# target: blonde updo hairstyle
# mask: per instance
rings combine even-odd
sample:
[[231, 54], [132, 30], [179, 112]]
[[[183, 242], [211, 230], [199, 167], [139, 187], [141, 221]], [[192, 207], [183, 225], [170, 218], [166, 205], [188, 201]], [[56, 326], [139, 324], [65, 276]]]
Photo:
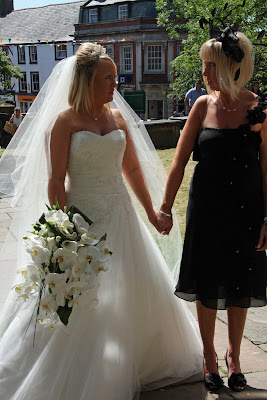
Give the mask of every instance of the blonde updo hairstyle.
[[[251, 77], [253, 73], [254, 67], [252, 48], [252, 44], [248, 38], [241, 32], [237, 32], [236, 35], [239, 39], [239, 47], [244, 51], [244, 56], [241, 62], [237, 62], [231, 58], [226, 56], [222, 48], [222, 43], [213, 38], [209, 40], [202, 45], [200, 52], [201, 59], [206, 62], [212, 62], [216, 64], [216, 72], [218, 84], [221, 92], [228, 94], [233, 101], [237, 99], [239, 93], [241, 88], [244, 87]], [[240, 68], [240, 74], [236, 82], [234, 79], [238, 68]], [[204, 75], [204, 79], [208, 92], [212, 92], [207, 84], [207, 80]]]
[[84, 112], [91, 112], [93, 101], [94, 103], [93, 94], [93, 86], [94, 80], [99, 63], [102, 60], [109, 60], [116, 66], [114, 62], [106, 53], [105, 48], [97, 44], [91, 43], [84, 43], [80, 45], [80, 46], [76, 54], [76, 60], [74, 74], [72, 82], [70, 88], [68, 97], [68, 101], [73, 110], [77, 112], [81, 111]]

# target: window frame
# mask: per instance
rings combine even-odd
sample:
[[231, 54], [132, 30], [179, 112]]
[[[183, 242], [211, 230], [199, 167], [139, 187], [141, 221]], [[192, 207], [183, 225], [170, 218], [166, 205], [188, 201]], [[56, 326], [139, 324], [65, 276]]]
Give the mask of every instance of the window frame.
[[[19, 92], [27, 92], [27, 76], [26, 72], [20, 72], [23, 74], [23, 78], [26, 78], [23, 81], [22, 83], [22, 78], [19, 78]], [[25, 84], [25, 89], [22, 88], [22, 84]]]
[[[133, 46], [132, 44], [128, 44], [126, 45], [121, 45], [120, 48], [120, 73], [126, 74], [130, 74], [133, 73]], [[125, 69], [125, 62], [124, 62], [127, 58], [124, 57], [124, 49], [127, 49], [125, 48], [129, 48], [131, 49], [130, 54], [131, 52], [131, 59], [130, 57], [131, 63], [131, 68], [129, 69]]]
[[[55, 44], [55, 60], [62, 60], [66, 58], [67, 58], [67, 45], [65, 43], [61, 43], [59, 44]], [[58, 53], [65, 51], [65, 57], [59, 57]], [[65, 50], [59, 50], [59, 46], [60, 47], [63, 46], [65, 47]]]
[[[127, 4], [119, 4], [118, 7], [118, 19], [121, 20], [129, 18], [129, 5]], [[126, 12], [124, 11], [127, 11], [127, 15], [122, 15]]]
[[184, 44], [183, 44], [180, 42], [178, 42], [177, 45], [177, 56], [179, 56], [184, 49]]
[[[164, 44], [155, 42], [156, 43], [147, 43], [145, 46], [145, 70], [144, 72], [148, 74], [161, 74], [165, 73], [165, 48]], [[149, 64], [149, 51], [150, 53], [149, 47], [160, 47], [161, 49], [160, 64], [160, 68], [151, 68]], [[156, 64], [159, 59], [159, 57], [155, 57], [154, 55], [154, 63]], [[154, 50], [154, 54], [156, 52], [155, 48]], [[152, 60], [153, 62], [153, 58], [151, 56]]]
[[[37, 45], [30, 45], [29, 48], [29, 60], [30, 64], [37, 64], [38, 62], [37, 49]], [[36, 54], [36, 60], [32, 60], [32, 54]], [[33, 53], [31, 51], [33, 48], [37, 50], [35, 51], [37, 52]]]
[[[39, 72], [37, 71], [32, 71], [31, 73], [30, 71], [31, 85], [31, 92], [34, 93], [38, 93], [40, 89], [40, 85]], [[38, 76], [38, 90], [34, 89], [34, 84], [35, 84], [37, 83], [33, 81], [33, 76], [36, 75]]]
[[[98, 9], [97, 7], [93, 7], [88, 9], [88, 23], [95, 23], [99, 22]], [[93, 17], [96, 16], [96, 20], [93, 19], [92, 17]], [[95, 11], [94, 12], [96, 13], [89, 13], [91, 12]]]
[[[25, 47], [24, 45], [20, 45], [17, 47], [18, 63], [19, 64], [26, 64], [26, 56]], [[20, 54], [20, 52], [23, 48], [24, 56], [24, 61], [21, 61]]]
[[[111, 44], [107, 45], [104, 46], [106, 50], [106, 54], [114, 61], [114, 46]], [[110, 54], [111, 53], [110, 55], [108, 52], [108, 50], [111, 50]]]

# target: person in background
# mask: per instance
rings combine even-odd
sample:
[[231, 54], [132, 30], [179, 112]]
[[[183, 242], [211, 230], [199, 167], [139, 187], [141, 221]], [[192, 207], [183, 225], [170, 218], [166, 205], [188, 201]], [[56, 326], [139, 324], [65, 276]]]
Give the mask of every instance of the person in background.
[[14, 115], [13, 113], [10, 119], [10, 123], [11, 122], [16, 126], [16, 130], [17, 130], [23, 119], [23, 116], [21, 115], [21, 111], [19, 107], [15, 107], [14, 111]]
[[197, 79], [195, 82], [195, 87], [191, 89], [186, 93], [185, 97], [184, 102], [186, 106], [186, 115], [189, 115], [189, 113], [198, 97], [199, 97], [206, 94], [206, 90], [201, 87], [202, 83], [200, 79]]
[[255, 81], [252, 86], [251, 91], [256, 94], [257, 94], [257, 96], [261, 98], [262, 101], [265, 101], [265, 97], [266, 97], [259, 89], [259, 82], [257, 81]]

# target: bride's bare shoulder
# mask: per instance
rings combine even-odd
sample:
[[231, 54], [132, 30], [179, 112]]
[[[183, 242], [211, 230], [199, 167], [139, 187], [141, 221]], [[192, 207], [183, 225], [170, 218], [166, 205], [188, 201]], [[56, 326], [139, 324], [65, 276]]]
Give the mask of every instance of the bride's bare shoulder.
[[72, 131], [73, 126], [78, 119], [78, 114], [71, 108], [69, 108], [59, 113], [56, 120], [54, 127], [63, 129], [66, 131]]
[[116, 125], [118, 129], [121, 129], [125, 131], [126, 133], [127, 129], [126, 123], [121, 113], [118, 109], [111, 109], [111, 112]]

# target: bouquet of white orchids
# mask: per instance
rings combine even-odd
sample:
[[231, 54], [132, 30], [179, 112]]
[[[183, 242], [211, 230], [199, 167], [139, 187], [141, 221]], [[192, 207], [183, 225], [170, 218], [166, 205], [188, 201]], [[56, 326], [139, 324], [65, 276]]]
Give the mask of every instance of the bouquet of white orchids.
[[33, 226], [34, 230], [30, 235], [23, 238], [25, 242], [27, 252], [31, 254], [31, 262], [24, 268], [20, 268], [18, 272], [24, 277], [24, 281], [14, 285], [15, 292], [25, 300], [35, 293], [39, 293], [37, 308], [37, 321], [47, 328], [54, 328], [59, 319], [66, 326], [73, 308], [78, 307], [94, 307], [98, 301], [96, 297], [97, 287], [99, 286], [97, 277], [102, 271], [108, 271], [111, 253], [106, 241], [106, 234], [102, 232], [80, 211], [74, 205], [67, 211], [62, 211], [57, 203], [52, 210], [47, 205], [48, 209]]

